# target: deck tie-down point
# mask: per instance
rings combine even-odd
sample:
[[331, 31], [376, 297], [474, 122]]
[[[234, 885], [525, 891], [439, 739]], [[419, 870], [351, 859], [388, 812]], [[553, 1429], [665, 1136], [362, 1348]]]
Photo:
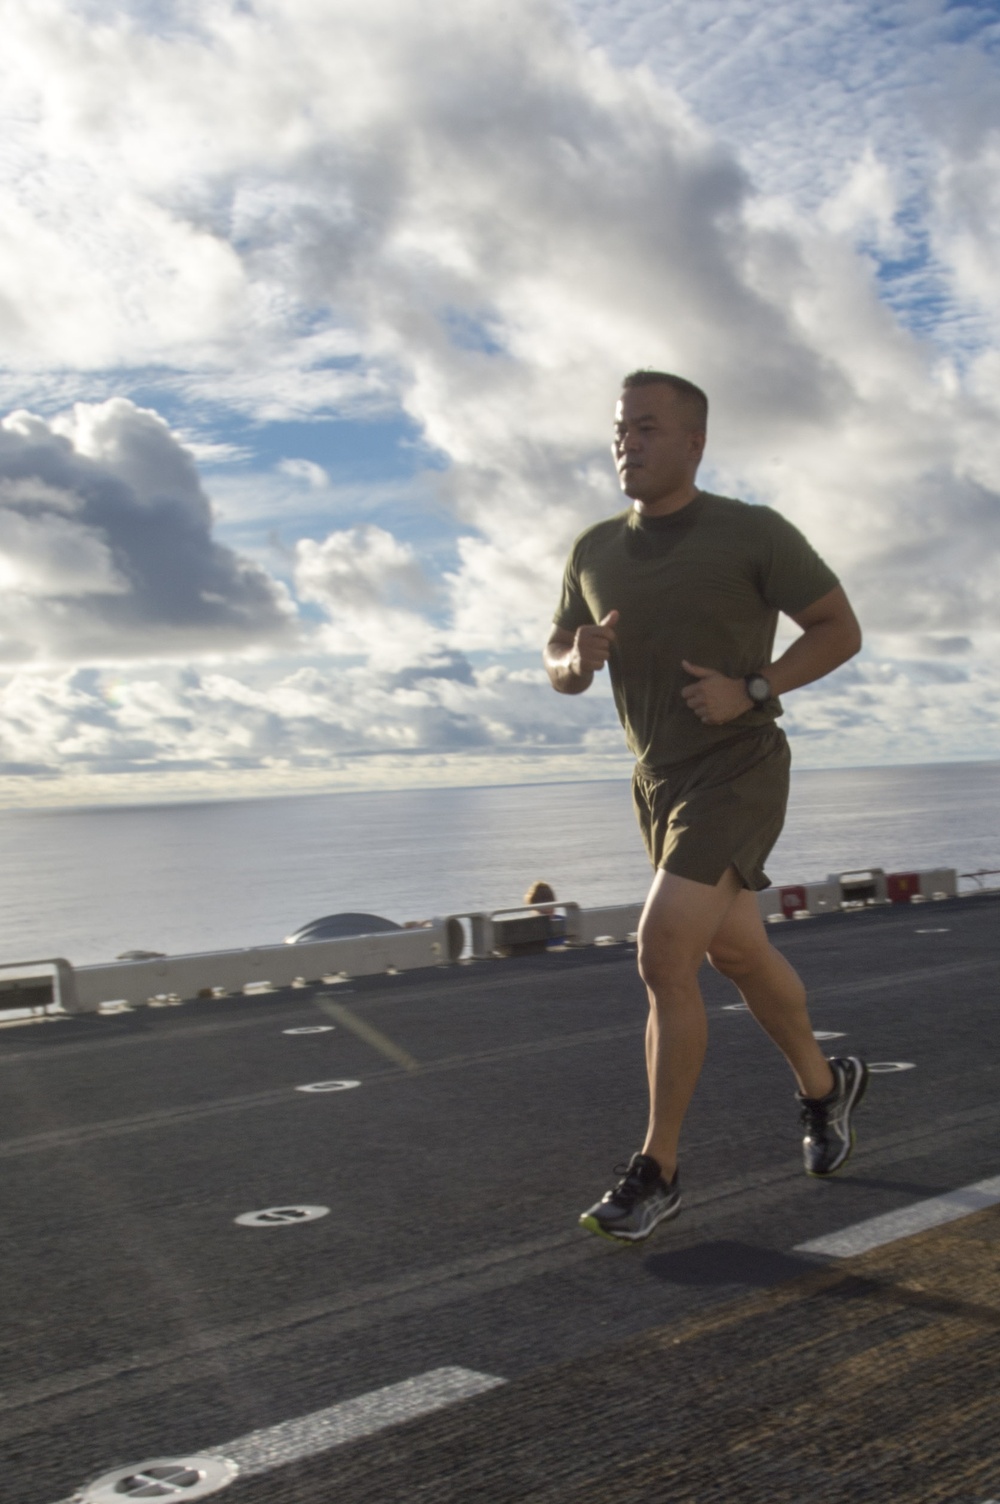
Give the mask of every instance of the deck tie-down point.
[[119, 1468], [94, 1481], [74, 1497], [73, 1504], [126, 1504], [130, 1500], [165, 1500], [192, 1501], [206, 1497], [226, 1487], [235, 1479], [239, 1470], [236, 1464], [225, 1457], [196, 1455], [189, 1457], [153, 1460]]

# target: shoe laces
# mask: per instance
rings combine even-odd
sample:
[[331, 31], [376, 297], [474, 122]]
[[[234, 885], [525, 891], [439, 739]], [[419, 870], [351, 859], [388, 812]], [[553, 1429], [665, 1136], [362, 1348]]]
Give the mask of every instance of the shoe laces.
[[648, 1184], [643, 1179], [637, 1169], [628, 1164], [614, 1165], [613, 1173], [623, 1177], [610, 1193], [610, 1200], [628, 1211], [649, 1189]]

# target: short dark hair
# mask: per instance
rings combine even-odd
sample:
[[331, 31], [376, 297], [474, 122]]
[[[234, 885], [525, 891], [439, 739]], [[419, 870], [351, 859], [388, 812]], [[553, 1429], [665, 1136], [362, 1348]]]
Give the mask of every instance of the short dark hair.
[[649, 369], [640, 369], [629, 373], [623, 378], [622, 390], [660, 384], [669, 386], [688, 409], [699, 431], [707, 430], [708, 408], [708, 399], [704, 391], [692, 382], [678, 375]]

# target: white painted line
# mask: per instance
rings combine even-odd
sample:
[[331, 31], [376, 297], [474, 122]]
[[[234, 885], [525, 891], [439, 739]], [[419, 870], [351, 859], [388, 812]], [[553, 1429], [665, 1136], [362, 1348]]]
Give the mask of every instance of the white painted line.
[[218, 1453], [238, 1464], [241, 1477], [258, 1474], [432, 1412], [500, 1386], [506, 1380], [458, 1367], [444, 1367], [341, 1403], [312, 1414], [251, 1433], [217, 1449]]
[[743, 1002], [727, 1005], [723, 1005], [723, 1011], [750, 1011], [748, 1005]]
[[869, 1074], [877, 1074], [901, 1072], [916, 1068], [914, 1062], [896, 1061], [889, 1061], [885, 1062], [866, 1062]]
[[[451, 1365], [397, 1383], [313, 1413], [244, 1435], [220, 1446], [204, 1449], [202, 1456], [234, 1464], [240, 1477], [259, 1475], [438, 1410], [507, 1383], [504, 1379]], [[84, 1489], [59, 1504], [79, 1504]]]
[[310, 1035], [334, 1031], [335, 1025], [317, 1025], [288, 1028], [282, 1031], [286, 1035]]
[[818, 1041], [826, 1041], [846, 1037], [844, 1032], [814, 1031], [814, 1038]]
[[796, 1245], [794, 1252], [847, 1258], [949, 1222], [1000, 1203], [1000, 1175], [874, 1218], [831, 1234]]

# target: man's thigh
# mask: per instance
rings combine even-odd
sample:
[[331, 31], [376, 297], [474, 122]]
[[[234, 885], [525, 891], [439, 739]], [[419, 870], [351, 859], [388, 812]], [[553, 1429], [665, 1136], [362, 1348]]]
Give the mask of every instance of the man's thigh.
[[[714, 937], [744, 890], [739, 874], [730, 867], [714, 885], [698, 882], [661, 869], [655, 875], [640, 921], [638, 936], [641, 968], [654, 960], [699, 966]], [[746, 897], [753, 901], [753, 895], [746, 893]]]

